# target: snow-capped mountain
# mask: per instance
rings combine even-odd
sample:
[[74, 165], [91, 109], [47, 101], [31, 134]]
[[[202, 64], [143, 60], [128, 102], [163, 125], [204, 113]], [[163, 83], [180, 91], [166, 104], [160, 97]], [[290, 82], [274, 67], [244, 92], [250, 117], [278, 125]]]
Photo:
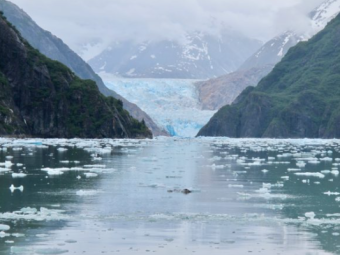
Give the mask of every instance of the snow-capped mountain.
[[239, 70], [246, 70], [252, 68], [258, 68], [264, 65], [274, 65], [280, 61], [288, 51], [291, 47], [295, 46], [298, 42], [307, 40], [323, 29], [327, 24], [330, 21], [340, 12], [340, 0], [327, 0], [318, 7], [313, 11], [309, 14], [310, 20], [310, 28], [304, 33], [297, 33], [290, 31], [288, 31], [274, 38], [268, 42], [242, 64]]
[[266, 43], [253, 55], [248, 59], [240, 66], [239, 70], [248, 70], [253, 68], [257, 68], [268, 65], [274, 65], [279, 62], [288, 51], [291, 47], [295, 46], [298, 42], [304, 39], [304, 36], [299, 36], [293, 32], [288, 31], [274, 38]]
[[234, 71], [252, 54], [262, 45], [259, 41], [250, 39], [237, 33], [231, 32], [225, 32], [219, 37], [196, 32], [197, 33], [187, 34], [186, 39], [181, 43], [173, 41], [168, 41], [148, 42], [137, 44], [133, 42], [116, 42], [96, 57], [89, 61], [89, 63], [97, 73], [107, 73], [122, 77], [135, 78], [165, 78], [204, 79], [219, 76]]
[[328, 0], [323, 3], [310, 14], [310, 16], [312, 20], [312, 26], [315, 32], [317, 32], [321, 30], [326, 26], [328, 22], [334, 18], [340, 11], [340, 1], [338, 0]]

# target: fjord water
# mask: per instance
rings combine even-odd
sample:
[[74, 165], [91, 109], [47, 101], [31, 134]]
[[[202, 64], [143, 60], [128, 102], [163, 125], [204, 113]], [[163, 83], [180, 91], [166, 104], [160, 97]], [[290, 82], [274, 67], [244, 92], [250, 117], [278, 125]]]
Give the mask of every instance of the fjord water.
[[[0, 187], [0, 254], [165, 254], [309, 254], [338, 254], [340, 250], [340, 214], [338, 165], [340, 160], [340, 140], [270, 140], [213, 138], [209, 139], [189, 139], [160, 138], [152, 140], [23, 140], [1, 139], [0, 162], [8, 162], [1, 164]], [[27, 173], [21, 178], [13, 178], [13, 173]], [[14, 187], [22, 186], [22, 190], [9, 190], [12, 183]], [[180, 192], [185, 188], [191, 190], [190, 195]]]

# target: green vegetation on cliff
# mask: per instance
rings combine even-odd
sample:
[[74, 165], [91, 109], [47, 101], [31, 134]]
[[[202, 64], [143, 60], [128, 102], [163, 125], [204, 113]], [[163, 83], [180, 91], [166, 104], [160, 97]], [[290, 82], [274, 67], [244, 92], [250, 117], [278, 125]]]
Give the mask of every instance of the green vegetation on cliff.
[[80, 79], [68, 68], [59, 62], [51, 60], [29, 45], [27, 41], [23, 39], [15, 28], [0, 13], [0, 135], [17, 135], [47, 137], [69, 137], [94, 138], [151, 137], [151, 133], [143, 122], [139, 122], [131, 117], [128, 112], [124, 109], [121, 101], [111, 97], [105, 97], [99, 91], [94, 81]]
[[269, 75], [262, 80], [256, 88], [248, 88], [238, 97], [233, 105], [223, 107], [197, 135], [202, 136], [254, 137], [296, 138], [300, 137], [319, 138], [340, 138], [340, 16], [337, 16], [326, 28], [307, 42], [301, 42], [296, 46], [290, 49], [288, 53]]

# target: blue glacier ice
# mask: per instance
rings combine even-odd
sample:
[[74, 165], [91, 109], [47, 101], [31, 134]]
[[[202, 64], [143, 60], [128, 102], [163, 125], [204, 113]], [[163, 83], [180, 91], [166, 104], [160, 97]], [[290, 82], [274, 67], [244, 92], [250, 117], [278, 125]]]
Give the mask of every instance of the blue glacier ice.
[[216, 111], [211, 111], [203, 110], [199, 101], [199, 96], [195, 84], [198, 80], [178, 79], [126, 79], [114, 77], [109, 75], [101, 74], [105, 84], [108, 88], [117, 92], [131, 102], [136, 104], [154, 120], [158, 126], [168, 131], [170, 135], [181, 137], [194, 137], [198, 132], [209, 120]]

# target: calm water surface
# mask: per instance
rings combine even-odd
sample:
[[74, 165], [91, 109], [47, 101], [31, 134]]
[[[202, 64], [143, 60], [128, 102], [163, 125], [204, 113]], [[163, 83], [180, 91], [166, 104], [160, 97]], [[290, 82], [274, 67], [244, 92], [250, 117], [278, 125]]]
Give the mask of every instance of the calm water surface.
[[[221, 254], [340, 254], [340, 188], [338, 168], [340, 164], [340, 140], [317, 140], [189, 139], [161, 138], [147, 141], [115, 140], [23, 140], [0, 139], [0, 254], [159, 254], [163, 255], [184, 254], [212, 255]], [[189, 189], [193, 193], [183, 194], [182, 189]]]

